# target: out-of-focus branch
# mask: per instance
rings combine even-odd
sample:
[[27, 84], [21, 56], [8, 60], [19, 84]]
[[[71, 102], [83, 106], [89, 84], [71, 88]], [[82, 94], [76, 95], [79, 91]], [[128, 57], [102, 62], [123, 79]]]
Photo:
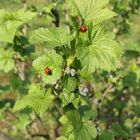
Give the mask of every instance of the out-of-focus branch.
[[13, 140], [10, 138], [2, 132], [0, 130], [0, 140]]
[[46, 139], [49, 139], [50, 137], [47, 133], [47, 132], [42, 123], [40, 119], [38, 118], [36, 118], [30, 125], [26, 127], [28, 134], [32, 137], [42, 137]]
[[112, 89], [113, 85], [114, 84], [110, 84], [104, 92], [101, 98], [101, 101], [105, 100], [104, 99]]
[[54, 23], [56, 27], [59, 27], [60, 23], [60, 17], [58, 11], [56, 9], [52, 9], [51, 11], [55, 18], [55, 19]]
[[113, 84], [109, 84], [107, 88], [105, 90], [102, 96], [98, 99], [94, 99], [94, 104], [95, 102], [96, 106], [100, 106], [101, 104], [104, 100], [108, 94], [109, 92], [110, 94], [110, 90], [111, 92], [113, 88]]

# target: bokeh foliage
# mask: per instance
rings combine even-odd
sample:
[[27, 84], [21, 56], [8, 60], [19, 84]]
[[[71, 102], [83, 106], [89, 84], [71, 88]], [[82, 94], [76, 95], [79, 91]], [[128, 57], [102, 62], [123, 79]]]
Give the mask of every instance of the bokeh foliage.
[[[67, 77], [62, 81], [64, 90], [60, 96], [62, 101], [62, 106], [70, 105], [63, 110], [61, 107], [61, 102], [59, 98], [55, 98], [52, 96], [59, 96], [56, 93], [50, 94], [51, 90], [50, 88], [47, 92], [43, 89], [48, 89], [48, 85], [45, 85], [41, 80], [39, 72], [43, 75], [42, 67], [44, 67], [44, 63], [50, 63], [49, 66], [56, 69], [56, 73], [54, 72], [50, 81], [45, 75], [43, 81], [47, 82], [54, 83], [58, 80], [62, 73], [60, 66], [64, 67], [62, 63], [61, 53], [56, 55], [57, 52], [63, 51], [67, 52], [65, 57], [69, 56], [69, 47], [66, 51], [63, 46], [72, 40], [75, 35], [74, 31], [79, 29], [75, 18], [69, 18], [68, 7], [65, 0], [0, 0], [0, 8], [5, 10], [0, 11], [0, 48], [0, 115], [0, 134], [4, 133], [10, 138], [17, 140], [29, 140], [33, 139], [37, 140], [48, 139], [54, 140], [59, 136], [58, 140], [67, 140], [66, 136], [67, 136], [69, 132], [73, 132], [74, 136], [69, 134], [69, 140], [73, 140], [73, 136], [80, 140], [90, 140], [96, 138], [98, 140], [139, 140], [140, 124], [140, 52], [140, 40], [139, 36], [140, 32], [140, 0], [110, 0], [109, 8], [118, 14], [106, 23], [106, 20], [104, 24], [107, 30], [115, 33], [116, 37], [112, 34], [106, 34], [108, 40], [104, 39], [101, 34], [96, 46], [104, 41], [109, 43], [112, 49], [104, 48], [97, 51], [95, 45], [90, 45], [90, 52], [88, 44], [90, 42], [86, 42], [87, 47], [83, 49], [79, 49], [77, 56], [84, 68], [78, 72], [84, 80], [93, 81], [90, 84], [92, 92], [90, 95], [81, 98], [79, 94], [72, 94], [76, 89], [80, 79]], [[40, 40], [42, 44], [34, 45], [31, 43], [38, 41], [39, 37], [37, 35], [42, 33], [46, 37], [53, 37], [48, 40]], [[95, 20], [97, 24], [102, 19], [94, 14], [88, 17], [85, 21]], [[120, 50], [116, 51], [116, 47], [120, 44], [123, 54], [122, 52], [120, 60], [116, 62], [116, 58], [119, 58]], [[83, 39], [80, 44], [86, 45], [83, 43], [89, 34], [79, 36]], [[55, 26], [67, 27], [66, 28], [58, 31], [54, 30]], [[92, 26], [95, 27], [93, 34], [95, 36], [95, 32], [102, 33], [103, 27], [100, 27], [100, 31], [96, 30], [96, 26]], [[99, 56], [94, 57], [89, 53], [98, 51]], [[83, 104], [77, 113], [77, 106], [80, 101]], [[67, 59], [69, 65], [74, 58], [72, 56]], [[56, 52], [53, 51], [47, 52], [49, 47], [55, 48]], [[49, 61], [50, 58], [48, 56], [53, 54], [55, 56], [53, 60]], [[76, 68], [79, 63], [77, 60], [72, 66]], [[105, 53], [107, 53], [106, 57], [102, 58], [99, 57]], [[40, 82], [42, 86], [31, 84]], [[49, 41], [53, 38], [56, 38], [56, 42]], [[15, 102], [19, 105], [13, 109]], [[73, 34], [69, 35], [69, 30], [72, 30]], [[118, 43], [114, 42], [114, 38], [117, 39]], [[95, 69], [97, 68], [104, 69], [101, 71]], [[20, 109], [24, 109], [18, 112], [13, 112]], [[57, 46], [62, 45], [62, 48], [57, 48]], [[86, 60], [84, 58], [88, 53], [88, 56]], [[117, 63], [117, 68], [114, 72], [115, 66]], [[73, 14], [77, 14], [76, 10], [72, 13]], [[111, 17], [115, 14], [111, 12]], [[3, 14], [5, 14], [4, 18], [1, 18]], [[29, 36], [32, 31], [33, 36]], [[114, 50], [118, 53], [114, 55]], [[42, 55], [45, 51], [47, 55]], [[92, 20], [92, 16], [97, 18], [93, 19]], [[89, 9], [88, 13], [93, 9]], [[104, 10], [101, 14], [105, 14]], [[87, 16], [83, 14], [83, 18]], [[87, 62], [91, 62], [88, 66]], [[55, 86], [59, 87], [59, 83]], [[24, 12], [24, 9], [29, 12]], [[34, 60], [33, 66], [32, 68], [32, 63]], [[40, 59], [43, 60], [39, 63]], [[34, 94], [37, 92], [36, 97]], [[81, 9], [83, 8], [81, 4]], [[22, 10], [17, 10], [22, 8]], [[79, 46], [78, 41], [77, 46]], [[40, 57], [36, 59], [39, 55]], [[93, 62], [98, 62], [97, 64]], [[60, 136], [64, 134], [65, 136]]]

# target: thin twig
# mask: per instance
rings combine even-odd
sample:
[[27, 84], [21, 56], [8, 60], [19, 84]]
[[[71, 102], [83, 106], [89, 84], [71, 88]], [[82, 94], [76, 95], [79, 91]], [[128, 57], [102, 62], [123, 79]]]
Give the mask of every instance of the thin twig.
[[[104, 92], [102, 96], [98, 99], [95, 99], [94, 102], [97, 106], [100, 106], [104, 100], [105, 98], [108, 94], [108, 92], [109, 94], [113, 87], [113, 84], [109, 84], [107, 88]], [[96, 100], [97, 100], [97, 101], [96, 102]]]
[[112, 88], [113, 86], [113, 84], [110, 84], [104, 92], [101, 98], [101, 101], [105, 100], [104, 99], [108, 94]]

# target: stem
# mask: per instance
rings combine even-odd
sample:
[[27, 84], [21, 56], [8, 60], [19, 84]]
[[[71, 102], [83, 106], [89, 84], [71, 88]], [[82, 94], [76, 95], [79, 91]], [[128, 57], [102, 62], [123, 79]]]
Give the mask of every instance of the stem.
[[56, 27], [59, 27], [60, 23], [60, 17], [58, 11], [56, 9], [52, 9], [51, 11], [55, 18], [55, 19], [54, 23]]

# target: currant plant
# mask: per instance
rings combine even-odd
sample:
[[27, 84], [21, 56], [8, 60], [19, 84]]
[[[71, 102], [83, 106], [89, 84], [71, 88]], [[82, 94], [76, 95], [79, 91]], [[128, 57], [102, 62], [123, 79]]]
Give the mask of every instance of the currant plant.
[[[34, 75], [38, 75], [40, 79], [30, 85], [29, 88], [28, 94], [16, 102], [13, 109], [16, 112], [28, 108], [32, 109], [38, 115], [42, 117], [43, 113], [50, 109], [54, 102], [60, 102], [62, 111], [59, 121], [63, 126], [62, 136], [58, 137], [57, 140], [89, 140], [98, 139], [97, 134], [100, 139], [104, 138], [113, 140], [113, 134], [110, 132], [100, 134], [94, 122], [96, 118], [96, 107], [92, 102], [93, 94], [92, 83], [95, 82], [94, 74], [98, 71], [115, 71], [119, 64], [119, 59], [121, 54], [121, 50], [119, 44], [115, 39], [115, 35], [106, 29], [110, 18], [111, 18], [117, 15], [107, 7], [109, 0], [67, 0], [68, 11], [69, 19], [72, 20], [71, 28], [63, 27], [42, 27], [30, 33], [30, 43], [43, 46], [43, 51], [32, 63]], [[17, 30], [21, 25], [36, 16], [36, 12], [26, 11], [22, 9], [14, 13], [9, 13], [4, 10], [0, 10], [0, 41], [12, 43]], [[0, 63], [1, 68], [6, 72], [8, 72], [14, 68], [13, 54], [18, 55], [17, 53], [5, 49], [1, 49], [4, 53], [0, 57], [1, 62]], [[7, 36], [7, 29], [9, 33]], [[5, 57], [6, 54], [9, 57]]]

